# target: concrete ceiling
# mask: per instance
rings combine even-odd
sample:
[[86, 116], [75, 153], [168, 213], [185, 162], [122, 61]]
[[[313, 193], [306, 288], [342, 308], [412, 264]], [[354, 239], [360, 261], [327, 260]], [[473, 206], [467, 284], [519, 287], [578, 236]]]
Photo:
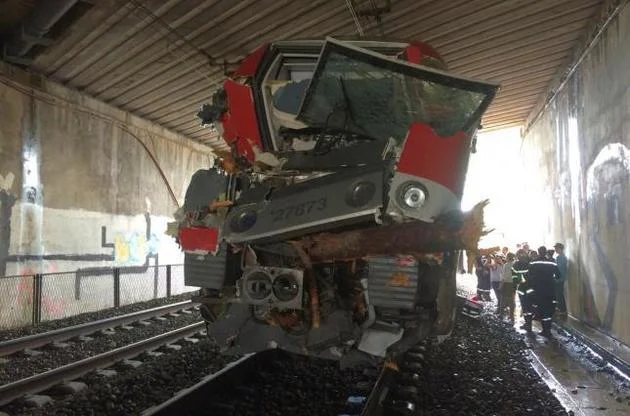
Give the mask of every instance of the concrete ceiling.
[[36, 0], [0, 0], [0, 36], [15, 29], [19, 24], [32, 10], [35, 6]]
[[[223, 61], [237, 61], [264, 41], [293, 38], [319, 38], [329, 35], [357, 35], [357, 23], [366, 35], [428, 41], [437, 49], [456, 73], [501, 83], [502, 89], [484, 119], [484, 127], [491, 129], [521, 125], [547, 92], [552, 79], [566, 69], [589, 28], [601, 13], [605, 0], [391, 0], [390, 11], [380, 15], [381, 23], [361, 13], [389, 4], [386, 0], [117, 0], [94, 1], [94, 7], [70, 27], [62, 37], [36, 57], [31, 68], [51, 78], [206, 144], [219, 145], [213, 133], [201, 127], [196, 115], [201, 104], [208, 101], [223, 77]], [[354, 19], [349, 4], [358, 15]]]

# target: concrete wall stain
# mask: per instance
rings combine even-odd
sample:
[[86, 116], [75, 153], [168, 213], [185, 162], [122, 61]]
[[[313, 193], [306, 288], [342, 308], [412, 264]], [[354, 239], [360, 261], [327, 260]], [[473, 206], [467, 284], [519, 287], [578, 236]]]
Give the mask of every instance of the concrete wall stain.
[[545, 234], [548, 242], [564, 241], [570, 261], [568, 289], [569, 313], [630, 345], [630, 303], [624, 300], [630, 297], [630, 279], [626, 278], [630, 265], [630, 211], [627, 207], [630, 196], [630, 74], [630, 48], [625, 47], [630, 41], [630, 7], [626, 6], [545, 112], [524, 137], [522, 155], [526, 163], [533, 168], [529, 185], [530, 201], [538, 200], [545, 195], [551, 195], [551, 205], [546, 213], [550, 224], [532, 224]]
[[14, 178], [13, 173], [9, 173], [5, 176], [0, 175], [0, 276], [6, 275], [6, 268], [9, 255], [9, 251], [11, 235], [11, 219], [13, 207], [18, 198], [12, 193]]
[[[22, 279], [3, 279], [0, 294], [0, 316], [18, 316], [21, 312], [28, 323], [33, 273], [63, 272], [64, 276], [49, 278], [50, 284], [69, 284], [70, 289], [64, 288], [69, 297], [44, 295], [44, 308], [49, 317], [62, 316], [64, 312], [81, 304], [106, 301], [94, 299], [94, 282], [108, 282], [114, 267], [120, 268], [121, 275], [138, 274], [138, 280], [146, 283], [137, 290], [158, 292], [159, 262], [180, 263], [183, 256], [167, 241], [161, 241], [157, 236], [177, 207], [194, 172], [212, 164], [211, 150], [152, 123], [133, 116], [52, 82], [44, 81], [39, 85], [29, 85], [29, 75], [0, 61], [0, 170], [0, 215], [0, 275], [23, 275]], [[11, 187], [5, 186], [9, 171], [15, 176]], [[156, 201], [149, 211], [146, 205], [147, 196]], [[146, 213], [138, 222], [138, 214]], [[98, 276], [104, 279], [86, 279]]]

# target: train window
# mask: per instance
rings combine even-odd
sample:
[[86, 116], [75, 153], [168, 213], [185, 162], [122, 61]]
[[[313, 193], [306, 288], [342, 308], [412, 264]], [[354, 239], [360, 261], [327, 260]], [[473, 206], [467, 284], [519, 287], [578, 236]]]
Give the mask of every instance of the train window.
[[280, 55], [272, 66], [263, 84], [266, 110], [274, 140], [278, 144], [278, 132], [281, 127], [297, 129], [307, 126], [303, 123], [295, 120], [305, 93], [310, 83], [317, 60], [317, 56], [284, 56]]

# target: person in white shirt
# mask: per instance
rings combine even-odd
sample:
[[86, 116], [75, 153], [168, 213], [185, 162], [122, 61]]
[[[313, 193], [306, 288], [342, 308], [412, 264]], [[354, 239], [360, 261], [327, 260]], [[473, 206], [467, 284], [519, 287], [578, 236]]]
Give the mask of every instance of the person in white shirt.
[[499, 306], [501, 297], [500, 293], [501, 285], [501, 275], [503, 262], [500, 256], [491, 256], [490, 266], [489, 267], [490, 273], [490, 277], [491, 285], [496, 297]]

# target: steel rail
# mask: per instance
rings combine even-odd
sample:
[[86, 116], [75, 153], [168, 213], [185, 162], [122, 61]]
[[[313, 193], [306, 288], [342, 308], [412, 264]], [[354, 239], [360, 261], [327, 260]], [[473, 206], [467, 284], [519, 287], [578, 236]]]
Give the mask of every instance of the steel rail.
[[108, 367], [122, 360], [134, 357], [146, 351], [152, 350], [186, 337], [199, 333], [206, 326], [202, 321], [179, 329], [122, 347], [91, 357], [42, 373], [7, 384], [0, 387], [0, 406], [5, 405], [21, 397], [42, 392], [63, 382], [74, 380], [96, 369]]
[[377, 380], [369, 394], [360, 415], [363, 416], [371, 416], [381, 414], [382, 410], [382, 404], [386, 397], [389, 391], [389, 388], [393, 382], [396, 371], [388, 366], [384, 366], [381, 371]]
[[108, 318], [42, 333], [27, 336], [0, 342], [0, 358], [27, 349], [32, 349], [58, 342], [65, 341], [79, 336], [86, 335], [105, 329], [128, 324], [185, 309], [192, 307], [195, 303], [191, 301], [185, 301], [153, 308], [128, 314]]
[[204, 405], [208, 395], [218, 388], [227, 386], [231, 382], [235, 382], [243, 377], [247, 371], [251, 371], [256, 362], [263, 360], [271, 360], [277, 354], [277, 350], [267, 350], [260, 352], [247, 354], [241, 358], [228, 364], [220, 370], [203, 378], [202, 380], [190, 387], [182, 390], [169, 399], [162, 403], [149, 408], [142, 412], [140, 416], [168, 416], [187, 413]]
[[[207, 402], [209, 394], [216, 393], [221, 389], [234, 384], [242, 383], [248, 373], [255, 370], [257, 363], [282, 359], [285, 352], [278, 349], [271, 349], [249, 354], [227, 365], [217, 372], [207, 376], [191, 387], [181, 390], [169, 399], [142, 412], [140, 416], [168, 416], [188, 413], [196, 409], [203, 408]], [[384, 414], [383, 404], [395, 379], [397, 370], [385, 365], [380, 371], [377, 379], [367, 394], [365, 401], [361, 408], [360, 416], [374, 416]]]

